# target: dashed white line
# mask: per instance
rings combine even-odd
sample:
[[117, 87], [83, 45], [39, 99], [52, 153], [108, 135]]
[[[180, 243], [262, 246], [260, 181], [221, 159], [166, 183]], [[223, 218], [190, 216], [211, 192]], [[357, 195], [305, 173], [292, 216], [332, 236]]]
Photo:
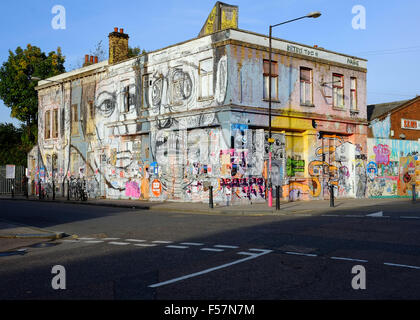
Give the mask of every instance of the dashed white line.
[[77, 238], [77, 239], [82, 241], [89, 240], [94, 240], [97, 238], [87, 238], [83, 237], [81, 238]]
[[154, 247], [158, 245], [156, 244], [145, 244], [141, 243], [143, 244], [134, 244], [134, 246], [143, 247]]
[[420, 269], [420, 267], [416, 266], [406, 265], [399, 264], [389, 263], [385, 262], [384, 265], [399, 267], [409, 268], [414, 269]]
[[163, 244], [168, 244], [174, 242], [172, 241], [165, 241], [155, 240], [157, 241], [152, 241], [152, 243]]
[[234, 249], [239, 248], [238, 246], [228, 245], [214, 245], [214, 247], [219, 248]]
[[224, 249], [208, 248], [202, 248], [199, 250], [204, 251], [209, 251], [216, 252], [220, 252], [224, 251]]
[[330, 257], [331, 259], [338, 260], [350, 261], [359, 262], [368, 262], [367, 260], [357, 259], [352, 258], [338, 257]]
[[285, 252], [286, 254], [295, 255], [305, 256], [312, 257], [317, 257], [317, 255], [315, 254], [302, 253], [298, 252]]
[[173, 245], [169, 245], [165, 247], [169, 248], [180, 249], [186, 249], [190, 247], [187, 246]]
[[125, 239], [125, 241], [134, 242], [146, 242], [146, 240], [136, 239]]
[[187, 242], [184, 242], [180, 243], [181, 245], [196, 246], [200, 246], [204, 245], [203, 243]]
[[128, 245], [131, 243], [121, 242], [109, 242], [109, 244], [118, 245], [125, 246], [123, 245]]

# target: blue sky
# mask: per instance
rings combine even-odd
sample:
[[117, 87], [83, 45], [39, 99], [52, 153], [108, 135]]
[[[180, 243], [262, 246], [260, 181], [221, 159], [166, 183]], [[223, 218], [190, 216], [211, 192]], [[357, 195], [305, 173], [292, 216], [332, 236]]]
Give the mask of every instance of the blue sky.
[[[305, 19], [274, 28], [274, 36], [284, 39], [310, 45], [317, 45], [327, 49], [368, 59], [368, 104], [408, 99], [420, 94], [420, 83], [416, 76], [420, 71], [420, 40], [418, 36], [420, 1], [404, 0], [396, 1], [354, 0], [225, 0], [225, 2], [239, 6], [239, 28], [264, 34], [268, 34], [268, 25], [302, 16], [312, 11], [322, 11], [322, 16], [317, 19]], [[196, 37], [216, 0], [156, 0], [152, 1], [132, 0], [93, 0], [87, 1], [75, 0], [1, 1], [0, 40], [0, 64], [7, 60], [9, 49], [15, 50], [17, 46], [25, 47], [29, 43], [38, 46], [45, 52], [55, 50], [59, 45], [66, 57], [66, 70], [71, 69], [83, 60], [84, 55], [90, 53], [101, 39], [107, 52], [108, 42], [107, 35], [116, 27], [122, 28], [130, 35], [129, 46], [139, 46], [143, 49], [154, 50]], [[55, 5], [62, 5], [66, 10], [66, 30], [55, 30], [50, 26], [54, 15], [50, 12]], [[352, 8], [356, 5], [363, 5], [366, 10], [366, 30], [356, 30], [352, 28]], [[10, 109], [4, 106], [0, 99], [0, 122], [20, 123], [10, 117]]]

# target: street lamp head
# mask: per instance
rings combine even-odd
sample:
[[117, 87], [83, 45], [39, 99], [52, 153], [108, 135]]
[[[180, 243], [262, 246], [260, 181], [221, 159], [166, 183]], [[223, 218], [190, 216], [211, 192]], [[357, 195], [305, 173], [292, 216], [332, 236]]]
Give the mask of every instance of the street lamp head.
[[313, 12], [312, 12], [306, 15], [306, 17], [311, 18], [317, 18], [321, 16], [321, 13], [317, 11]]
[[39, 81], [43, 79], [40, 78], [35, 76], [31, 76], [31, 80], [34, 80]]

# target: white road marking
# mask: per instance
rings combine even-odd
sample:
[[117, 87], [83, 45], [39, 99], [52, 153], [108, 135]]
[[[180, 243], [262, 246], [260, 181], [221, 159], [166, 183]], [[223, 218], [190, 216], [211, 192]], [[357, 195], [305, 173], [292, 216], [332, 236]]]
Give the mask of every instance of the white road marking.
[[146, 242], [146, 240], [136, 239], [125, 239], [125, 241], [134, 242]]
[[183, 280], [195, 277], [218, 270], [237, 264], [242, 263], [246, 261], [258, 258], [262, 256], [271, 252], [273, 251], [271, 250], [265, 250], [260, 253], [251, 255], [245, 258], [241, 259], [225, 264], [211, 268], [198, 272], [173, 279], [158, 283], [150, 285], [149, 286], [149, 287], [154, 288], [162, 286]]
[[410, 216], [400, 216], [400, 218], [407, 219], [420, 219], [420, 217]]
[[338, 217], [339, 215], [325, 214], [320, 216], [324, 216], [333, 217]]
[[156, 241], [152, 241], [152, 243], [164, 244], [168, 244], [174, 242], [172, 241], [162, 241], [158, 240]]
[[186, 249], [190, 247], [186, 246], [172, 245], [165, 246], [168, 248], [181, 249]]
[[199, 250], [205, 251], [220, 252], [224, 251], [224, 249], [208, 248], [202, 248]]
[[121, 246], [125, 245], [129, 245], [131, 243], [121, 242], [109, 242], [109, 244], [118, 245], [123, 245]]
[[368, 262], [367, 260], [357, 259], [350, 258], [340, 257], [330, 257], [331, 259], [338, 260], [350, 261], [359, 262]]
[[285, 252], [286, 254], [295, 255], [307, 256], [312, 257], [317, 257], [317, 255], [315, 254], [300, 253], [298, 252]]
[[381, 211], [378, 212], [370, 214], [368, 214], [365, 216], [372, 217], [383, 217], [383, 212]]
[[81, 237], [83, 238], [78, 238], [76, 239], [84, 241], [87, 240], [94, 240], [97, 238], [87, 238]]
[[85, 241], [85, 243], [95, 244], [98, 243], [102, 243], [105, 241], [101, 240], [87, 240], [89, 241]]
[[214, 247], [219, 248], [234, 249], [239, 248], [238, 246], [226, 245], [214, 245]]
[[186, 242], [180, 243], [182, 245], [197, 246], [201, 246], [205, 244], [201, 243], [187, 242]]
[[134, 244], [134, 246], [145, 247], [153, 247], [158, 245], [156, 244]]
[[389, 263], [385, 262], [384, 265], [399, 267], [402, 267], [414, 269], [420, 269], [420, 267], [416, 266], [405, 265], [399, 264]]

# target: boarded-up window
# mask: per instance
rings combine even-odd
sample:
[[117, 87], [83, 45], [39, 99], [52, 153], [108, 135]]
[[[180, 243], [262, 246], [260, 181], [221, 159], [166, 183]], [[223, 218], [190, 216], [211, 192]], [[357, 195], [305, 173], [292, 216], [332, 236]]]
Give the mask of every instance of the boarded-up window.
[[357, 110], [357, 80], [355, 77], [351, 77], [350, 80], [350, 106], [352, 110]]
[[52, 137], [54, 138], [58, 138], [58, 109], [54, 109], [52, 115], [53, 115], [52, 124]]
[[[278, 63], [275, 61], [271, 61], [271, 99], [274, 100], [278, 100]], [[270, 61], [268, 60], [263, 60], [263, 98], [265, 99], [269, 99], [269, 85], [270, 79], [269, 75], [270, 69]]]
[[200, 61], [199, 67], [200, 89], [200, 98], [208, 98], [213, 97], [213, 60], [212, 58]]
[[313, 104], [312, 91], [313, 91], [312, 86], [312, 69], [303, 67], [301, 67], [300, 70], [300, 101], [301, 105], [311, 105]]
[[91, 134], [94, 133], [94, 124], [95, 112], [94, 105], [93, 101], [89, 101], [87, 105], [88, 114], [87, 129], [87, 134]]
[[71, 106], [71, 131], [73, 135], [78, 134], [78, 105], [76, 104]]
[[343, 108], [344, 106], [344, 79], [343, 75], [334, 73], [333, 76], [333, 106]]
[[51, 113], [50, 111], [46, 111], [45, 113], [45, 117], [44, 121], [45, 125], [44, 132], [44, 139], [50, 139], [51, 137]]

